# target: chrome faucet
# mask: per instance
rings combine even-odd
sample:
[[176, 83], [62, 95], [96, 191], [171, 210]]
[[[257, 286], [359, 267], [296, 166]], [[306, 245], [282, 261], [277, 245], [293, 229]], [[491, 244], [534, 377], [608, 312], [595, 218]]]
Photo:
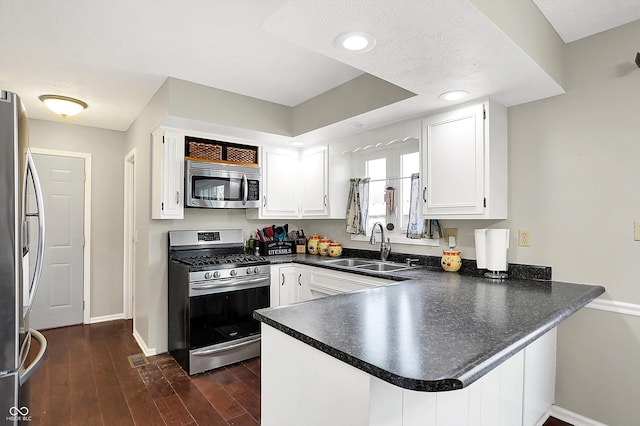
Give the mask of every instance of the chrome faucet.
[[370, 241], [371, 246], [376, 244], [375, 232], [376, 226], [379, 226], [381, 234], [381, 238], [382, 240], [380, 244], [380, 256], [382, 261], [386, 261], [387, 258], [391, 251], [391, 245], [389, 237], [385, 239], [385, 234], [383, 225], [379, 222], [377, 222], [373, 225], [371, 234]]

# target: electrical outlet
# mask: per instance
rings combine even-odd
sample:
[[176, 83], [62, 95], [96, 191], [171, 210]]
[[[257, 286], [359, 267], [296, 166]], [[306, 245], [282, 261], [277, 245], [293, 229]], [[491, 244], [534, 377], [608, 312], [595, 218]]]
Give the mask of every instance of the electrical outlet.
[[458, 240], [458, 228], [444, 228], [444, 241], [448, 243], [450, 235], [451, 236], [455, 237], [456, 243]]
[[638, 220], [634, 222], [634, 240], [636, 241], [640, 241], [640, 220]]
[[530, 247], [531, 240], [530, 231], [528, 230], [519, 230], [518, 233], [518, 245], [521, 247]]

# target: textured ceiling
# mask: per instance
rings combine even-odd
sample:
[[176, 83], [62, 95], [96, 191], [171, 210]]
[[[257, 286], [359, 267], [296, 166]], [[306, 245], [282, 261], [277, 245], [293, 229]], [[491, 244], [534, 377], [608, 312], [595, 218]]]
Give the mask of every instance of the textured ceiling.
[[[219, 0], [0, 0], [0, 88], [21, 94], [30, 117], [125, 131], [168, 76], [173, 77], [281, 104], [292, 107], [367, 72], [418, 94], [413, 98], [370, 113], [366, 118], [376, 125], [444, 106], [436, 100], [438, 94], [446, 90], [462, 88], [471, 92], [473, 99], [490, 95], [506, 104], [511, 105], [560, 93], [560, 87], [532, 60], [467, 0]], [[559, 19], [565, 12], [557, 4], [573, 3], [573, 21], [588, 22], [601, 16], [621, 0], [535, 1], [560, 33], [570, 20]], [[338, 34], [353, 29], [367, 30], [378, 37], [378, 47], [366, 55], [350, 55], [334, 48], [333, 41]], [[62, 119], [47, 111], [36, 97], [45, 93], [55, 93], [84, 99], [91, 107], [78, 116]], [[618, 25], [607, 20], [605, 26]]]
[[570, 42], [640, 19], [640, 0], [532, 0], [538, 7], [566, 44]]

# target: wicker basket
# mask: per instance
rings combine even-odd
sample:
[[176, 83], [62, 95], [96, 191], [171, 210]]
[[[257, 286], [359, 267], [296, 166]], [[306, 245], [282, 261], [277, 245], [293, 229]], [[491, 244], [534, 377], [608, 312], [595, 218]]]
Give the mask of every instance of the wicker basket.
[[218, 145], [204, 143], [198, 142], [189, 142], [189, 156], [191, 157], [204, 159], [211, 160], [222, 160], [222, 146]]
[[231, 147], [227, 147], [227, 159], [228, 161], [244, 163], [257, 164], [257, 151], [250, 149], [246, 149]]

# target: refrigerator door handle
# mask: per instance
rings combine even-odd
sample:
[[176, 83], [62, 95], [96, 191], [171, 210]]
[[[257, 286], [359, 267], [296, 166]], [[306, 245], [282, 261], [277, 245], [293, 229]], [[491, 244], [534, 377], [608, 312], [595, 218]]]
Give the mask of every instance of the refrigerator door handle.
[[[43, 196], [39, 178], [31, 152], [27, 149], [26, 158], [26, 166], [24, 183], [23, 188], [23, 222], [26, 221], [26, 216], [37, 216], [38, 220], [39, 234], [34, 273], [32, 280], [29, 287], [29, 295], [28, 302], [24, 309], [23, 315], [26, 316], [32, 307], [39, 284], [42, 270], [43, 260], [45, 245], [45, 220]], [[33, 182], [37, 211], [36, 215], [32, 213], [26, 214], [27, 184], [28, 176], [30, 173]]]
[[[38, 352], [36, 356], [32, 362], [26, 367], [22, 366], [19, 371], [19, 377], [20, 385], [23, 385], [39, 367], [44, 360], [47, 350], [47, 340], [41, 333], [34, 329], [29, 329], [29, 340], [33, 337], [39, 343], [40, 347]], [[24, 354], [25, 358], [28, 353], [28, 349]]]

